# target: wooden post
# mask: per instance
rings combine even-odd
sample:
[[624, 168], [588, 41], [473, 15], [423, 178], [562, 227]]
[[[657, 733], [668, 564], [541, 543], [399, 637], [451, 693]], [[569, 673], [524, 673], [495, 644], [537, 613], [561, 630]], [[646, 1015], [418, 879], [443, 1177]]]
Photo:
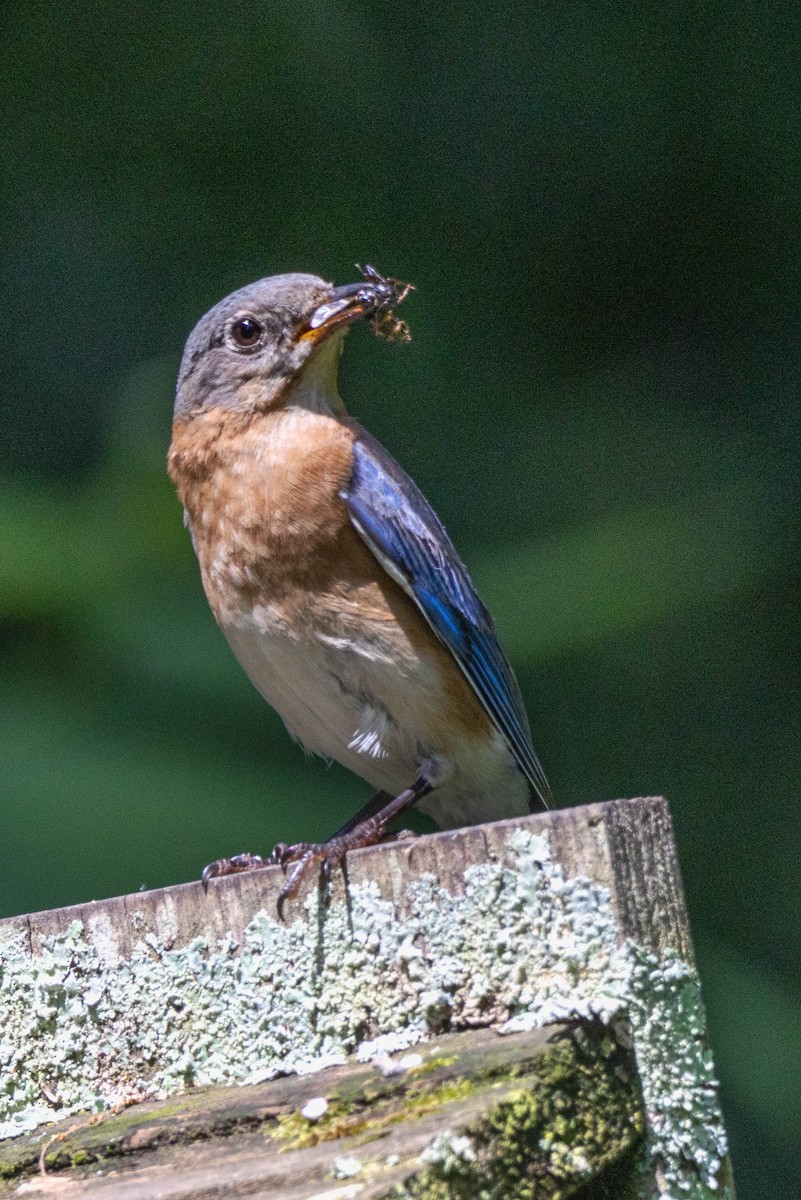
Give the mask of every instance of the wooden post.
[[[668, 810], [662, 799], [620, 801], [448, 832], [353, 853], [348, 860], [348, 886], [336, 878], [328, 901], [313, 880], [279, 923], [275, 907], [282, 874], [276, 869], [214, 881], [207, 892], [197, 883], [0, 922], [0, 1137], [0, 1172], [11, 1194], [122, 1198], [272, 1195], [288, 1200], [405, 1197], [623, 1197], [733, 1197], [733, 1192]], [[50, 1174], [31, 1176], [43, 1147]], [[222, 1155], [219, 1133], [234, 1130]], [[291, 1157], [267, 1152], [291, 1146]]]

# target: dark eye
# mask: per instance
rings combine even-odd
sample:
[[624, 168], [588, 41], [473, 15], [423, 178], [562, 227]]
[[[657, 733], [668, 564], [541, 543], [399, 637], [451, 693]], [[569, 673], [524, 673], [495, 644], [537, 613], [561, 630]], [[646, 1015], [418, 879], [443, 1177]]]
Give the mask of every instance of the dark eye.
[[230, 334], [231, 339], [235, 346], [241, 349], [252, 349], [257, 347], [261, 344], [264, 334], [264, 327], [253, 317], [246, 316], [237, 319], [231, 327]]

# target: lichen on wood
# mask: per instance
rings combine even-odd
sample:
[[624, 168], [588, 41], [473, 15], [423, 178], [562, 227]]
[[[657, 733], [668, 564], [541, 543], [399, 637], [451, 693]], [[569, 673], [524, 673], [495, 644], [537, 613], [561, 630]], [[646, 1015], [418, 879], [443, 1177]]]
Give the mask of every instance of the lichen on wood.
[[[70, 1113], [98, 1111], [129, 1099], [173, 1094], [192, 1086], [256, 1082], [279, 1072], [321, 1069], [354, 1052], [365, 1058], [418, 1044], [444, 1031], [491, 1025], [514, 1031], [575, 1017], [630, 1026], [647, 1114], [642, 1196], [654, 1182], [661, 1196], [720, 1197], [726, 1148], [696, 975], [680, 924], [650, 932], [652, 892], [680, 904], [670, 860], [659, 861], [650, 878], [638, 879], [635, 857], [621, 855], [634, 876], [625, 898], [618, 894], [608, 831], [615, 804], [420, 839], [417, 843], [353, 855], [348, 894], [337, 885], [327, 907], [313, 887], [286, 927], [257, 903], [240, 929], [214, 923], [210, 900], [207, 931], [184, 941], [171, 930], [180, 904], [202, 928], [203, 892], [189, 888], [127, 899], [123, 934], [114, 927], [106, 901], [55, 932], [36, 932], [32, 952], [26, 927], [0, 922], [0, 1130], [8, 1137]], [[653, 802], [639, 801], [643, 821], [666, 821]], [[221, 880], [224, 887], [258, 889], [259, 880]], [[383, 882], [364, 876], [383, 863]], [[615, 835], [626, 844], [626, 825], [621, 822]], [[658, 853], [644, 838], [642, 854]], [[279, 883], [264, 871], [268, 891]], [[635, 919], [640, 942], [629, 936]], [[631, 899], [641, 889], [639, 908]]]

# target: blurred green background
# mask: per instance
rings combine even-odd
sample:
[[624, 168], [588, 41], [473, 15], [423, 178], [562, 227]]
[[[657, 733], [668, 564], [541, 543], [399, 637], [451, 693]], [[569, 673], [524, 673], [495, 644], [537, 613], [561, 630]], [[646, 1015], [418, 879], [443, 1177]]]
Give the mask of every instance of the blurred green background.
[[3, 452], [0, 517], [2, 916], [193, 878], [216, 856], [329, 833], [367, 797], [368, 788], [339, 769], [305, 759], [240, 671], [211, 618], [164, 463], [179, 354], [195, 319], [229, 290], [268, 273], [298, 269], [349, 282], [357, 259], [414, 281], [411, 348], [391, 349], [359, 329], [349, 337], [341, 387], [351, 409], [404, 463], [443, 516], [495, 617], [526, 694], [537, 746], [561, 805], [658, 791], [671, 801], [742, 1199], [797, 1194], [801, 1116], [801, 1031], [797, 691], [799, 628], [797, 531], [801, 325], [801, 14], [790, 4], [725, 3], [604, 6], [564, 2], [504, 8], [356, 0], [210, 6], [182, 0], [137, 6], [78, 1], [5, 7], [0, 31]]

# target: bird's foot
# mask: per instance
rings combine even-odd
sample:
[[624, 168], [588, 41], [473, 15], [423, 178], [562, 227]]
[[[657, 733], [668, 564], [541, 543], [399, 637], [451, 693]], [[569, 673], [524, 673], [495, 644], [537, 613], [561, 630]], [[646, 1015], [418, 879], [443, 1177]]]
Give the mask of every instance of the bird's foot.
[[205, 888], [211, 879], [256, 870], [273, 864], [272, 858], [265, 859], [261, 856], [245, 852], [229, 858], [218, 859], [208, 864], [203, 870], [200, 877]]
[[280, 865], [286, 874], [286, 879], [278, 898], [277, 907], [279, 918], [284, 921], [284, 908], [286, 901], [296, 895], [303, 878], [312, 867], [318, 864], [325, 886], [329, 884], [333, 870], [341, 866], [346, 855], [349, 851], [377, 844], [383, 839], [387, 822], [378, 816], [362, 822], [347, 833], [336, 836], [324, 843], [301, 843], [289, 846], [280, 842], [273, 850], [268, 862]]
[[[277, 844], [268, 859], [248, 853], [216, 861], [208, 865], [202, 873], [202, 881], [206, 887], [210, 879], [257, 869], [270, 865], [280, 865], [286, 874], [286, 879], [278, 897], [277, 909], [280, 920], [284, 919], [283, 912], [286, 901], [297, 893], [301, 880], [311, 866], [319, 864], [323, 882], [327, 884], [335, 867], [340, 866], [349, 851], [374, 845], [384, 840], [388, 824], [433, 790], [441, 780], [437, 777], [441, 772], [441, 760], [432, 758], [424, 763], [412, 786], [391, 799], [381, 792], [363, 811], [370, 814], [351, 828], [347, 824], [342, 831], [324, 843], [299, 843], [291, 846], [281, 843]], [[404, 829], [396, 838], [413, 836]], [[372, 811], [377, 801], [382, 806]]]
[[[303, 876], [311, 866], [319, 863], [324, 883], [328, 883], [334, 867], [340, 866], [349, 851], [374, 845], [385, 839], [387, 825], [432, 791], [441, 781], [444, 760], [433, 757], [421, 764], [420, 771], [412, 786], [393, 798], [386, 798], [382, 792], [364, 809], [371, 814], [350, 829], [346, 824], [343, 831], [324, 843], [302, 843], [292, 846], [280, 844], [275, 847], [270, 861], [279, 863], [285, 871], [291, 866], [277, 903], [279, 917], [283, 920], [283, 911], [286, 901], [296, 894]], [[380, 799], [383, 805], [373, 813], [373, 806]], [[403, 830], [399, 836], [404, 837], [410, 832]]]
[[[211, 880], [277, 865], [281, 866], [285, 873], [290, 865], [294, 864], [279, 895], [278, 912], [282, 919], [284, 902], [296, 894], [302, 877], [311, 866], [318, 862], [326, 885], [330, 880], [332, 870], [341, 864], [345, 854], [350, 850], [375, 844], [383, 839], [383, 831], [378, 829], [375, 820], [363, 822], [346, 835], [336, 836], [325, 843], [277, 844], [268, 858], [248, 852], [212, 861], [202, 870], [201, 881], [206, 889]], [[386, 836], [389, 842], [415, 836], [410, 830], [403, 830]]]

